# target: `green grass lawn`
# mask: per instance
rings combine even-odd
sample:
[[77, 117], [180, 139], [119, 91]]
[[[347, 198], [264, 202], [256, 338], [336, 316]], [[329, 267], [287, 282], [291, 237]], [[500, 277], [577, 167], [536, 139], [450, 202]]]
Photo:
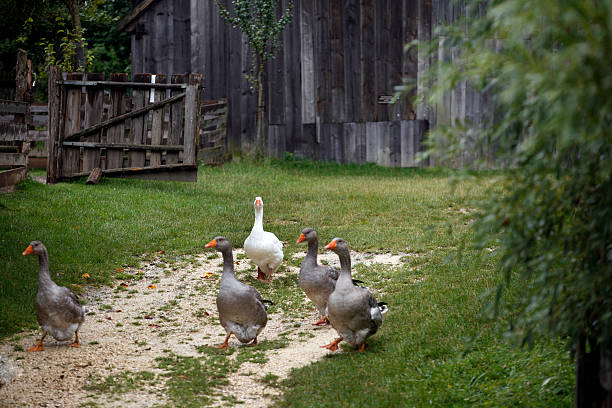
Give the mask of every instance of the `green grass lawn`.
[[413, 253], [401, 267], [356, 268], [356, 276], [382, 291], [380, 298], [391, 305], [380, 331], [368, 341], [367, 353], [340, 353], [297, 371], [279, 386], [285, 391], [277, 406], [391, 406], [570, 406], [573, 400], [573, 365], [561, 341], [547, 339], [531, 350], [513, 347], [502, 338], [508, 321], [486, 321], [478, 316], [485, 301], [481, 295], [499, 282], [492, 257], [467, 249], [455, 257], [456, 250], [469, 247], [471, 203], [483, 195], [487, 175], [449, 187], [447, 170], [387, 169], [374, 166], [345, 166], [295, 161], [256, 165], [235, 162], [219, 167], [200, 167], [198, 183], [104, 179], [96, 186], [85, 186], [84, 180], [48, 186], [29, 181], [21, 184], [14, 194], [0, 196], [0, 338], [35, 325], [34, 300], [37, 289], [37, 262], [20, 254], [34, 238], [48, 245], [51, 267], [57, 284], [108, 284], [117, 268], [138, 263], [144, 254], [163, 250], [169, 253], [203, 253], [205, 244], [217, 235], [225, 235], [239, 248], [253, 226], [253, 199], [257, 194], [264, 198], [264, 226], [285, 242], [285, 257], [305, 248], [294, 244], [303, 226], [316, 228], [323, 242], [337, 236], [345, 238], [353, 249], [360, 251]]

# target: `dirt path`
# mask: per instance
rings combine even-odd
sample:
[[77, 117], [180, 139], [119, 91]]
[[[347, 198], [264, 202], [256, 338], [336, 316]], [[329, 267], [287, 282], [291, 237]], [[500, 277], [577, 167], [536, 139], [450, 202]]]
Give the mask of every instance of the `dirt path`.
[[[159, 368], [159, 361], [169, 355], [191, 357], [203, 360], [202, 347], [222, 343], [225, 333], [218, 321], [215, 302], [221, 259], [211, 253], [169, 260], [160, 255], [153, 261], [141, 265], [140, 269], [122, 271], [126, 279], [118, 282], [114, 288], [88, 289], [82, 297], [88, 298], [89, 316], [80, 331], [81, 348], [72, 348], [46, 337], [45, 351], [37, 353], [24, 351], [36, 342], [41, 331], [22, 333], [0, 344], [0, 406], [72, 407], [89, 406], [112, 407], [139, 407], [173, 403], [168, 398], [167, 369]], [[259, 337], [260, 344], [269, 345], [262, 354], [256, 354], [237, 364], [243, 349], [234, 337], [229, 344], [239, 352], [224, 357], [237, 363], [223, 374], [226, 385], [218, 385], [210, 393], [209, 406], [221, 405], [260, 407], [267, 406], [280, 391], [273, 385], [279, 380], [287, 377], [292, 368], [306, 365], [323, 357], [328, 351], [319, 347], [332, 341], [336, 334], [331, 327], [315, 328], [310, 324], [318, 318], [312, 305], [298, 288], [292, 296], [303, 297], [293, 313], [288, 315], [272, 309], [267, 326]], [[400, 264], [402, 255], [370, 255], [353, 253], [354, 262]], [[244, 280], [255, 272], [241, 250], [236, 250], [237, 262], [236, 269], [239, 279]], [[300, 268], [289, 266], [286, 271], [273, 277], [272, 288], [276, 279], [294, 278]], [[320, 257], [337, 266], [337, 256], [326, 254]], [[175, 374], [179, 382], [182, 374]]]

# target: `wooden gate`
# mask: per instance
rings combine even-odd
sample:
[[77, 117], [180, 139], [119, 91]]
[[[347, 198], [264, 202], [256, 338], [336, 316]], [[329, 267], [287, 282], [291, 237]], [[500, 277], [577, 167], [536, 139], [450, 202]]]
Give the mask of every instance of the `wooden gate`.
[[128, 82], [127, 74], [112, 74], [109, 82], [105, 81], [103, 74], [82, 73], [64, 74], [56, 67], [51, 67], [49, 78], [49, 131], [47, 179], [51, 184], [63, 179], [89, 175], [95, 168], [100, 168], [105, 176], [114, 176], [166, 180], [197, 181], [197, 136], [199, 132], [199, 107], [202, 79], [200, 74], [172, 75], [168, 84], [168, 76], [164, 74], [133, 74], [133, 82]]

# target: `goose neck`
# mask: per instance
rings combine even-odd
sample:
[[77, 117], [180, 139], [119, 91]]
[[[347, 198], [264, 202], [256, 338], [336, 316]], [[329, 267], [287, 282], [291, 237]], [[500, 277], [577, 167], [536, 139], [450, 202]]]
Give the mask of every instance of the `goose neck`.
[[317, 239], [312, 241], [308, 241], [308, 246], [306, 258], [307, 259], [315, 263], [316, 264], [317, 263], [318, 249], [318, 243]]
[[351, 273], [351, 262], [350, 253], [347, 251], [342, 251], [338, 253], [338, 255], [340, 261], [341, 269], [339, 280], [343, 280], [347, 281], [352, 282]]
[[49, 263], [48, 254], [49, 253], [45, 252], [42, 254], [38, 255], [39, 261], [39, 284], [45, 284], [51, 281], [49, 269]]
[[255, 212], [255, 219], [253, 227], [253, 231], [263, 231], [263, 209], [257, 209], [256, 207]]

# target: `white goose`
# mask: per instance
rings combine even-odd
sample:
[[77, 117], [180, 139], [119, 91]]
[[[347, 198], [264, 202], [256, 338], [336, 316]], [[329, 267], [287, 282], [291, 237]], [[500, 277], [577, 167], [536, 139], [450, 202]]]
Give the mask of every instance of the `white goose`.
[[263, 201], [261, 197], [256, 197], [254, 203], [255, 221], [251, 232], [244, 243], [244, 250], [247, 255], [258, 267], [258, 279], [266, 279], [269, 283], [271, 274], [278, 269], [283, 259], [282, 242], [271, 232], [264, 231], [263, 226]]

